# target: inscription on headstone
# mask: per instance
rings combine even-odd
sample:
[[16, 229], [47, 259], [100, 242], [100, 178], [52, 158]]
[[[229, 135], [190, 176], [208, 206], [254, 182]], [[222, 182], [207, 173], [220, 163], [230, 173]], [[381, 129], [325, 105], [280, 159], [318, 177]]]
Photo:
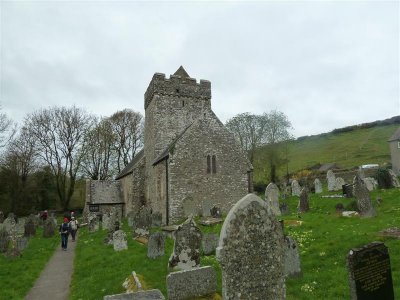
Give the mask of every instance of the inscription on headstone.
[[394, 295], [390, 261], [388, 249], [382, 242], [374, 242], [361, 248], [351, 249], [347, 257], [347, 266], [349, 274], [349, 279], [351, 299], [356, 300], [378, 299], [381, 300], [394, 300]]

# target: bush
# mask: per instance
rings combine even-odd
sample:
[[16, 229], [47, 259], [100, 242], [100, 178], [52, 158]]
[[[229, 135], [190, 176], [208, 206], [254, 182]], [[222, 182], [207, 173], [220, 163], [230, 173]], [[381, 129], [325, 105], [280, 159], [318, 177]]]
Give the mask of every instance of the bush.
[[391, 176], [387, 168], [378, 168], [376, 172], [375, 176], [374, 176], [378, 183], [378, 187], [382, 189], [386, 189], [391, 188], [393, 187], [392, 182]]

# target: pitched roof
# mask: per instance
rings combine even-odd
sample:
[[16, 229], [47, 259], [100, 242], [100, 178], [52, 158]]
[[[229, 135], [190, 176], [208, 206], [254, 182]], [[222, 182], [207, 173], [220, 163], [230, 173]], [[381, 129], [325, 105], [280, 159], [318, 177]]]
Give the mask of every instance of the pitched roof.
[[400, 140], [400, 128], [398, 128], [395, 132], [390, 138], [388, 141], [388, 142]]
[[183, 78], [190, 78], [190, 77], [186, 71], [183, 67], [184, 66], [180, 66], [178, 69], [173, 75], [181, 76]]
[[137, 153], [134, 157], [131, 162], [128, 163], [125, 167], [115, 178], [115, 180], [122, 179], [120, 178], [124, 177], [129, 174], [132, 173], [133, 169], [133, 168], [136, 164], [144, 155], [144, 149], [143, 149]]

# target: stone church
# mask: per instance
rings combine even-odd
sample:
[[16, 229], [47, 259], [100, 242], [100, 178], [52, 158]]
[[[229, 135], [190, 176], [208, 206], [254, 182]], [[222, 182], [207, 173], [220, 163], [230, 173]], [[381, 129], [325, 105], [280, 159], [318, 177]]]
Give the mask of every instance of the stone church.
[[241, 147], [211, 109], [211, 82], [202, 79], [198, 84], [195, 79], [190, 77], [182, 66], [175, 73], [168, 78], [163, 74], [155, 73], [144, 95], [145, 118], [144, 135], [144, 147], [116, 178], [116, 184], [120, 186], [121, 196], [121, 202], [125, 203], [123, 211], [125, 215], [132, 211], [136, 211], [143, 205], [151, 206], [153, 212], [162, 213], [164, 224], [170, 224], [182, 220], [190, 214], [208, 216], [212, 207], [217, 205], [225, 214], [240, 199], [248, 193], [253, 191], [252, 180], [252, 167]]

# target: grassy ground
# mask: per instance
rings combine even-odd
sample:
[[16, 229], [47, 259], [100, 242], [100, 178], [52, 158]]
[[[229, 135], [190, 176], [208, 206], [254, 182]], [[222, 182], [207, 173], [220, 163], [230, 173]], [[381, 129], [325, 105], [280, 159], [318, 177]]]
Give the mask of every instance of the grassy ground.
[[[287, 280], [287, 299], [349, 299], [349, 291], [346, 266], [346, 255], [350, 249], [375, 241], [384, 241], [390, 250], [393, 280], [395, 288], [395, 294], [400, 298], [400, 240], [378, 237], [376, 232], [389, 227], [399, 226], [400, 222], [400, 190], [396, 189], [375, 191], [371, 195], [372, 200], [379, 196], [383, 199], [383, 203], [377, 208], [378, 216], [370, 219], [350, 218], [338, 217], [335, 212], [335, 205], [340, 202], [348, 206], [353, 199], [335, 198], [322, 198], [316, 195], [311, 195], [310, 200], [311, 212], [299, 216], [296, 212], [298, 198], [292, 197], [286, 199], [293, 214], [281, 217], [286, 220], [302, 220], [303, 224], [297, 227], [285, 226], [285, 233], [290, 235], [297, 240], [299, 246], [303, 273], [302, 277]], [[106, 234], [106, 230], [93, 233], [89, 233], [82, 228], [77, 248], [72, 289], [72, 299], [101, 299], [103, 295], [125, 292], [121, 285], [125, 278], [133, 271], [143, 276], [147, 286], [151, 288], [158, 288], [166, 295], [165, 279], [167, 274], [167, 262], [172, 249], [173, 243], [171, 239], [167, 240], [166, 254], [162, 257], [155, 260], [149, 260], [146, 256], [146, 247], [128, 237], [129, 251], [114, 252], [112, 246], [104, 245], [102, 241]], [[214, 256], [202, 257], [202, 265], [213, 265], [217, 271], [218, 277], [218, 288], [221, 292], [221, 271], [219, 265]], [[221, 224], [213, 227], [200, 226], [203, 232], [213, 232], [218, 233], [221, 229]], [[125, 224], [124, 230], [130, 232]]]
[[36, 230], [36, 236], [30, 239], [27, 247], [23, 252], [21, 257], [12, 259], [7, 258], [3, 255], [0, 255], [0, 299], [23, 299], [29, 291], [44, 268], [46, 264], [53, 254], [56, 248], [60, 243], [60, 239], [58, 234], [51, 238], [43, 238], [42, 235], [43, 231], [41, 228]]

